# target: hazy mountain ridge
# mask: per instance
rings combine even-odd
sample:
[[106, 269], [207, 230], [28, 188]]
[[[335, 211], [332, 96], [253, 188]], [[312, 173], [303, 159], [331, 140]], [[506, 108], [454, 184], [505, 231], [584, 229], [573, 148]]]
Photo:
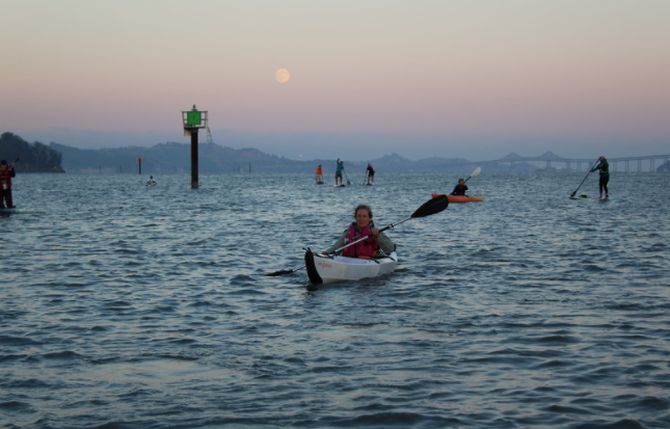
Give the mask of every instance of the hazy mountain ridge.
[[[148, 174], [190, 173], [190, 144], [172, 142], [160, 143], [150, 147], [136, 146], [96, 149], [81, 149], [53, 142], [48, 146], [35, 141], [32, 145], [32, 151], [36, 153], [48, 154], [48, 163], [39, 168], [28, 163], [24, 164], [24, 171], [47, 172], [53, 171], [75, 173], [134, 173], [138, 171], [138, 159], [142, 158], [142, 172]], [[335, 159], [296, 160], [266, 153], [254, 148], [235, 149], [213, 143], [200, 143], [199, 148], [199, 173], [204, 174], [214, 174], [248, 172], [277, 173], [312, 173], [317, 164], [321, 164], [327, 177], [333, 174], [335, 169]], [[443, 172], [466, 173], [479, 163], [461, 158], [451, 158], [433, 157], [412, 161], [394, 152], [369, 161], [378, 172]], [[516, 171], [523, 172], [534, 171], [538, 167], [522, 162], [503, 164], [485, 161], [488, 171]], [[346, 172], [351, 175], [364, 175], [367, 161], [349, 161], [343, 157]], [[6, 138], [18, 141], [23, 149], [31, 147], [31, 145], [13, 133], [5, 133]], [[16, 155], [16, 151], [6, 151], [7, 160]], [[513, 153], [507, 156], [511, 159], [521, 158]]]
[[[51, 147], [63, 154], [63, 166], [67, 172], [78, 173], [98, 172], [102, 173], [121, 172], [135, 172], [138, 168], [138, 159], [142, 157], [142, 171], [148, 173], [164, 174], [190, 172], [190, 144], [168, 142], [149, 147], [132, 146], [110, 149], [80, 149], [52, 142]], [[265, 154], [253, 148], [237, 149], [206, 143], [198, 146], [199, 172], [205, 174], [228, 173], [232, 172], [247, 171], [250, 164], [253, 171], [276, 172], [287, 172], [299, 170], [303, 162], [290, 160], [286, 158]]]
[[[52, 142], [50, 147], [62, 153], [64, 170], [73, 173], [87, 173], [96, 172], [105, 173], [138, 171], [138, 158], [142, 157], [142, 170], [146, 173], [166, 174], [186, 172], [190, 172], [190, 144], [167, 142], [148, 147], [133, 146], [110, 149], [80, 149]], [[209, 174], [243, 172], [270, 172], [275, 173], [304, 172], [311, 173], [318, 164], [322, 164], [326, 174], [334, 173], [335, 159], [317, 159], [305, 161], [295, 160], [265, 153], [253, 148], [236, 149], [211, 143], [199, 144], [199, 171], [203, 174]], [[473, 162], [463, 159], [430, 158], [413, 161], [394, 153], [370, 161], [376, 170], [399, 172], [461, 170]], [[347, 173], [363, 173], [367, 164], [365, 161], [348, 161], [344, 159]]]

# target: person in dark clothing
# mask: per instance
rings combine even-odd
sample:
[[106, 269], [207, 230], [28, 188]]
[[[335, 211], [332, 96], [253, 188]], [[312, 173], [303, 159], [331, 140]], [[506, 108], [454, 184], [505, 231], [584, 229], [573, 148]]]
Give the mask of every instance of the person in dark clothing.
[[374, 179], [375, 171], [371, 164], [369, 163], [368, 163], [366, 168], [367, 184], [368, 185], [373, 185]]
[[343, 161], [338, 158], [336, 161], [335, 183], [335, 186], [343, 186], [343, 180], [342, 182], [344, 168], [344, 164]]
[[451, 194], [452, 195], [459, 195], [463, 196], [466, 195], [466, 191], [469, 189], [465, 183], [465, 181], [463, 178], [459, 178], [458, 183], [454, 188]]
[[605, 200], [609, 197], [608, 193], [609, 171], [609, 165], [607, 159], [603, 156], [599, 156], [599, 163], [591, 170], [592, 172], [598, 170], [599, 172], [599, 188], [600, 198], [603, 199], [603, 191]]
[[12, 196], [12, 178], [15, 177], [15, 170], [13, 165], [8, 165], [6, 160], [0, 160], [0, 208], [14, 208]]

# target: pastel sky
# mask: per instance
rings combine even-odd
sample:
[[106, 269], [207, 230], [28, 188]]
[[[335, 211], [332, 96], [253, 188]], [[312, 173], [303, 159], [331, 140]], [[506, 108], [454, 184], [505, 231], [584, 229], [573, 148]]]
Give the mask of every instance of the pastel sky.
[[[179, 0], [0, 0], [0, 131], [12, 131], [31, 141], [56, 142], [81, 147], [107, 147], [154, 144], [167, 141], [189, 142], [182, 132], [181, 113], [193, 104], [208, 112], [214, 142], [231, 147], [251, 147], [293, 158], [322, 158], [371, 159], [393, 151], [412, 159], [430, 156], [494, 159], [513, 151], [529, 155], [551, 150], [563, 156], [593, 157], [601, 153], [616, 156], [670, 153], [670, 0], [281, 0]], [[283, 84], [274, 79], [279, 68], [290, 71], [290, 80]]]

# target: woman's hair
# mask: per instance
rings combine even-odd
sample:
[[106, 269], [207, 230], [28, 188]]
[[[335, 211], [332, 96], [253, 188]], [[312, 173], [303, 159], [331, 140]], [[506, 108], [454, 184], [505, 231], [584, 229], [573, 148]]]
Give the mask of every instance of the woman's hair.
[[358, 211], [362, 209], [366, 210], [368, 213], [370, 219], [372, 219], [373, 216], [371, 208], [367, 205], [363, 204], [360, 204], [355, 208], [354, 213], [354, 218], [355, 218]]

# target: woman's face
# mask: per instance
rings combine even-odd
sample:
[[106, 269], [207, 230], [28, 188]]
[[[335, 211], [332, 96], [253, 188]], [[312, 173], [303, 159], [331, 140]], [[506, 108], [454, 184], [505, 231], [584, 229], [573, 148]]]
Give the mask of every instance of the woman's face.
[[365, 209], [359, 209], [356, 213], [356, 222], [359, 228], [363, 228], [369, 225], [371, 220], [369, 214], [369, 212]]

